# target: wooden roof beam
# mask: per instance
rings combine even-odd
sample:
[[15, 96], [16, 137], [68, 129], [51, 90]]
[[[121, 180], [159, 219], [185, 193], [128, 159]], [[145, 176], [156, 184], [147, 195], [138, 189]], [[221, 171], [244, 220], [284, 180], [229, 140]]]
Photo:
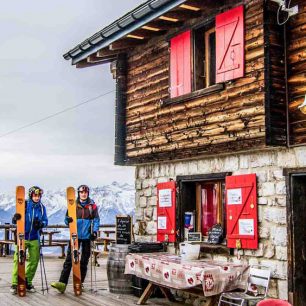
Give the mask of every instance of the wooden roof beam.
[[201, 15], [201, 11], [193, 11], [187, 10], [180, 8], [178, 8], [174, 10], [166, 13], [163, 15], [159, 17], [159, 19], [164, 20], [171, 21], [175, 23], [181, 21], [185, 21], [186, 19], [190, 19], [198, 17], [202, 16]]
[[133, 48], [146, 42], [147, 42], [147, 39], [136, 39], [128, 38], [124, 38], [110, 44], [109, 46], [109, 50], [114, 51], [124, 50], [128, 49]]
[[[165, 33], [165, 31], [157, 30], [153, 31], [152, 28], [148, 27], [151, 29], [146, 29], [142, 27], [132, 32], [127, 35], [126, 36], [126, 37], [131, 38], [137, 39], [139, 40], [150, 39], [154, 37], [155, 36], [161, 35]], [[156, 29], [155, 27], [154, 29]]]
[[223, 6], [224, 4], [224, 0], [217, 0], [219, 1], [213, 0], [205, 0], [207, 1], [199, 0], [189, 0], [184, 3], [184, 4], [190, 6], [199, 8], [202, 10], [206, 10], [213, 7], [219, 6]]
[[194, 11], [196, 12], [201, 10], [202, 9], [198, 7], [193, 5], [185, 4], [180, 5], [179, 7], [187, 10]]
[[108, 60], [110, 60], [111, 61], [116, 59], [117, 57], [117, 55], [106, 56], [102, 57], [101, 56], [99, 57], [95, 54], [93, 54], [87, 57], [87, 62], [90, 63], [95, 63], [104, 62]]
[[99, 58], [103, 58], [115, 56], [119, 53], [117, 52], [112, 51], [107, 47], [102, 49], [101, 49], [95, 53], [95, 56]]
[[168, 31], [168, 30], [182, 25], [184, 23], [180, 21], [174, 22], [169, 21], [165, 20], [157, 19], [145, 25], [147, 26], [155, 28], [159, 28], [162, 31]]
[[101, 60], [96, 62], [88, 62], [88, 58], [85, 59], [81, 61], [76, 64], [76, 68], [85, 68], [94, 66], [108, 63], [112, 62], [114, 59]]

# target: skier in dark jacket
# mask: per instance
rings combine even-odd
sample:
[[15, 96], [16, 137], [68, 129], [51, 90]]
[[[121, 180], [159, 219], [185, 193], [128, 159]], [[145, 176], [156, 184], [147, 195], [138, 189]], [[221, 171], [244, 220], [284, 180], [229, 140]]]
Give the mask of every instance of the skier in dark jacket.
[[[94, 202], [89, 196], [89, 187], [86, 185], [82, 185], [77, 188], [78, 193], [77, 202], [77, 223], [78, 241], [79, 249], [81, 245], [82, 253], [80, 263], [81, 276], [82, 288], [86, 276], [88, 263], [91, 253], [91, 242], [97, 238], [97, 234], [99, 229], [100, 221], [97, 205]], [[66, 289], [72, 266], [71, 247], [69, 243], [66, 259], [64, 263], [59, 282], [55, 282], [51, 283], [51, 286], [58, 290], [60, 293], [64, 293]], [[69, 216], [67, 211], [65, 219], [66, 226], [67, 225], [74, 220]]]
[[[40, 187], [34, 186], [29, 189], [28, 194], [28, 200], [26, 201], [25, 220], [25, 247], [28, 251], [28, 261], [26, 267], [26, 287], [27, 291], [31, 292], [35, 292], [35, 288], [32, 284], [32, 281], [35, 275], [37, 268], [39, 260], [40, 255], [39, 244], [39, 231], [48, 225], [48, 221], [45, 206], [41, 203], [41, 198], [43, 191]], [[12, 276], [12, 285], [10, 290], [12, 294], [17, 294], [18, 274], [18, 255], [17, 248], [15, 245], [14, 262]], [[15, 213], [12, 220], [13, 225], [21, 218], [21, 214]]]

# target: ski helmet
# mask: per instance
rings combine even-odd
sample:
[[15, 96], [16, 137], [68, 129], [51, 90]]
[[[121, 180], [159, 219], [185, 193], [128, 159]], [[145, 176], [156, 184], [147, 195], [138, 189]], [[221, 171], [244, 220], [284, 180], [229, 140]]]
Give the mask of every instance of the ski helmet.
[[41, 187], [35, 186], [33, 186], [29, 189], [28, 194], [29, 198], [32, 198], [33, 194], [39, 195], [42, 196], [43, 194], [43, 189], [39, 188]]
[[88, 195], [90, 190], [88, 186], [83, 184], [84, 185], [80, 185], [77, 190], [78, 194], [80, 192], [86, 191], [84, 192], [88, 192]]

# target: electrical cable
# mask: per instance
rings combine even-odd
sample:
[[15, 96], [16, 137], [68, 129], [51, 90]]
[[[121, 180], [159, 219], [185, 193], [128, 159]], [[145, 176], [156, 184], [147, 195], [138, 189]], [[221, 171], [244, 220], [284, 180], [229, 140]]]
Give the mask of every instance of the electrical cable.
[[114, 92], [116, 90], [112, 90], [107, 92], [106, 92], [95, 97], [75, 105], [62, 110], [47, 116], [43, 118], [33, 122], [27, 124], [18, 128], [12, 130], [0, 135], [0, 138], [4, 137], [17, 132], [24, 129], [42, 122], [66, 112], [74, 109], [79, 107], [83, 105], [94, 101], [102, 97]]

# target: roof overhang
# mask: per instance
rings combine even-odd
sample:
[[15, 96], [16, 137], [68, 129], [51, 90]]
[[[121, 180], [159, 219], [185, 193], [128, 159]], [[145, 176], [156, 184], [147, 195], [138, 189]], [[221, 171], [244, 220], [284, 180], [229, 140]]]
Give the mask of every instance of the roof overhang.
[[196, 14], [199, 9], [200, 8], [191, 6], [195, 2], [198, 6], [201, 1], [195, 0], [150, 0], [136, 8], [122, 17], [76, 46], [65, 54], [62, 56], [67, 60], [71, 60], [72, 64], [78, 67], [83, 67], [101, 64], [114, 60], [117, 54], [125, 48], [134, 47], [146, 41], [142, 32], [148, 32], [153, 33], [159, 30], [154, 27], [144, 25], [157, 20], [164, 22], [169, 22], [177, 19], [169, 17], [163, 15], [178, 7], [185, 10], [191, 14]]

